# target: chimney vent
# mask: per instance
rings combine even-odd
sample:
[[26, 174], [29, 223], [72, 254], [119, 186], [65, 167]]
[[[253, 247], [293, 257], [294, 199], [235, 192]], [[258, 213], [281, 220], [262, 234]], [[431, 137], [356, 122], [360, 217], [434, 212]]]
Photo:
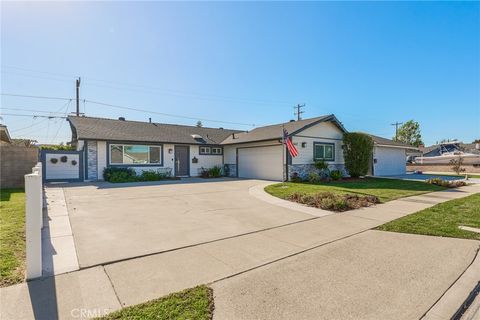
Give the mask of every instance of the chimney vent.
[[151, 120], [152, 120], [150, 116], [149, 121], [149, 123], [153, 123], [152, 122]]

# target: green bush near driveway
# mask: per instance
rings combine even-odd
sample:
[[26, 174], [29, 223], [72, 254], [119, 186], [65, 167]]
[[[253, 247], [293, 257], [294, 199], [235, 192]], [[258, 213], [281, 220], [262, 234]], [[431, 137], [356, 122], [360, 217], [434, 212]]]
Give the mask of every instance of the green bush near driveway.
[[423, 182], [392, 179], [370, 178], [364, 178], [362, 179], [350, 179], [339, 181], [335, 181], [323, 183], [323, 182], [313, 184], [309, 183], [302, 183], [288, 182], [271, 185], [266, 187], [265, 191], [272, 195], [284, 199], [288, 199], [293, 193], [300, 193], [312, 195], [319, 192], [331, 192], [339, 194], [349, 194], [370, 195], [377, 196], [382, 203], [404, 197], [442, 190], [446, 189], [440, 186], [432, 185]]
[[9, 286], [24, 281], [25, 265], [25, 194], [23, 189], [0, 189], [0, 287]]
[[159, 172], [152, 170], [143, 170], [141, 174], [137, 175], [135, 170], [133, 168], [117, 167], [106, 167], [103, 172], [103, 176], [104, 180], [110, 182], [115, 183], [132, 182], [153, 181], [157, 181], [169, 179], [176, 179], [168, 174]]
[[214, 306], [212, 289], [204, 285], [171, 294], [167, 296], [138, 305], [128, 307], [97, 319], [102, 320], [168, 320], [172, 319], [185, 320], [207, 320], [212, 319]]
[[480, 240], [480, 233], [473, 232], [460, 229], [459, 226], [464, 226], [480, 228], [480, 195], [478, 193], [467, 197], [448, 201], [418, 212], [390, 222], [378, 227], [377, 230], [438, 236]]

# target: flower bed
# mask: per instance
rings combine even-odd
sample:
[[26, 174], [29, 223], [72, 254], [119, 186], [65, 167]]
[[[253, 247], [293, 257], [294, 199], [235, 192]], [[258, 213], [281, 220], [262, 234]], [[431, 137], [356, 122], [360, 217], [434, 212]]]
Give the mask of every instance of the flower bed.
[[341, 212], [370, 206], [379, 203], [380, 201], [378, 197], [371, 195], [363, 196], [355, 194], [337, 194], [330, 192], [321, 192], [313, 194], [294, 193], [287, 198], [288, 200], [314, 207], [326, 210]]

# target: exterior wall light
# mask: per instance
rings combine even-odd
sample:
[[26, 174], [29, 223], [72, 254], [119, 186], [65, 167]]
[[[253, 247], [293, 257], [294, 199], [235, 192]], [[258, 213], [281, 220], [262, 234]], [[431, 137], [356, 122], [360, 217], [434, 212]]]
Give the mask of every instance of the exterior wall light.
[[171, 148], [169, 148], [168, 151], [169, 154], [172, 154], [173, 153], [173, 149]]
[[307, 142], [302, 142], [301, 144], [302, 148], [306, 148]]

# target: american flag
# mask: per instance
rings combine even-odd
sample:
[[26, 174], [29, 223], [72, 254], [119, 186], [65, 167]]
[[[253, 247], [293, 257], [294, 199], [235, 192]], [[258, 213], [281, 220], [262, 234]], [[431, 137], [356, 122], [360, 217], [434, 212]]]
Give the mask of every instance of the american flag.
[[288, 136], [288, 133], [286, 129], [283, 129], [284, 138], [284, 142], [286, 145], [289, 152], [292, 157], [294, 157], [298, 156], [298, 151], [292, 141], [292, 138]]

